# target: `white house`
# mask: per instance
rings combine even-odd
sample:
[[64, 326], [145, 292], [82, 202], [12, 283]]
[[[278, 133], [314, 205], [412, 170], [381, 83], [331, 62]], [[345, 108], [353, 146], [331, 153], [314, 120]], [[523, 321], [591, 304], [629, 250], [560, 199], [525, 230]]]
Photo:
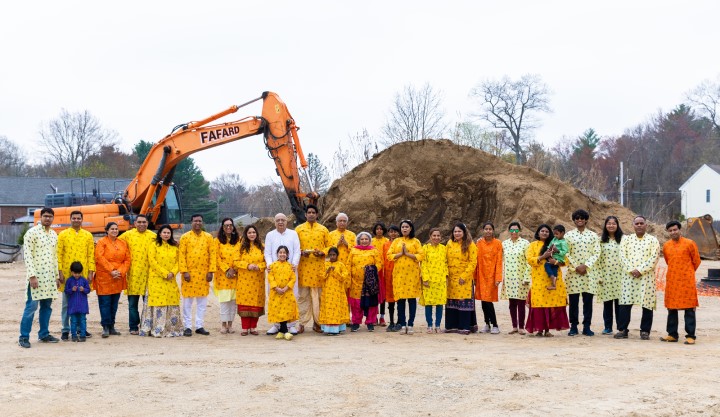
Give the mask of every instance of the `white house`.
[[710, 165], [704, 164], [679, 188], [682, 197], [681, 202], [681, 212], [686, 218], [693, 217], [699, 217], [709, 213], [715, 220], [720, 220], [720, 165]]

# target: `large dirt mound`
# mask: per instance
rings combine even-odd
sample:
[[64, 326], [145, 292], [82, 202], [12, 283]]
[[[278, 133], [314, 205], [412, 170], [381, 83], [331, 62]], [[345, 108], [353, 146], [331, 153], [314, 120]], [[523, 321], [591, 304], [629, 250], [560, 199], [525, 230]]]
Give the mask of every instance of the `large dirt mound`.
[[[570, 231], [574, 226], [570, 218], [572, 211], [581, 208], [587, 210], [591, 216], [588, 227], [597, 232], [601, 232], [605, 217], [609, 215], [618, 216], [624, 231], [632, 233], [633, 212], [615, 203], [599, 201], [589, 197], [573, 187], [530, 168], [507, 163], [485, 152], [445, 140], [425, 140], [397, 144], [383, 151], [334, 182], [321, 203], [322, 222], [332, 230], [337, 212], [346, 212], [350, 218], [350, 229], [356, 232], [370, 229], [376, 221], [381, 220], [388, 224], [396, 224], [402, 219], [413, 219], [418, 237], [425, 240], [431, 227], [440, 227], [447, 239], [455, 223], [462, 221], [470, 228], [474, 238], [478, 238], [481, 226], [486, 221], [492, 221], [504, 238], [509, 221], [519, 220], [523, 226], [523, 237], [531, 238], [537, 226], [543, 223], [565, 225]], [[654, 233], [652, 224], [648, 231]]]

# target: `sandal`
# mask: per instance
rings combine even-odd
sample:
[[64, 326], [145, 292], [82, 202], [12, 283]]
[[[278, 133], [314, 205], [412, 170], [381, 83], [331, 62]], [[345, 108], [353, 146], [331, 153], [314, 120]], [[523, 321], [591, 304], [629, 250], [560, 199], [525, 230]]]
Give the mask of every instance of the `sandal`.
[[249, 334], [248, 330], [243, 329], [240, 334], [242, 336], [247, 336]]
[[228, 327], [227, 329], [228, 333], [233, 334], [235, 333], [235, 331], [232, 327]]
[[433, 331], [432, 327], [428, 327], [426, 333], [428, 334], [432, 334], [433, 332]]
[[131, 336], [132, 335], [139, 335], [139, 331], [135, 330], [133, 330], [129, 332]]
[[507, 333], [510, 334], [514, 334], [518, 333], [518, 329], [517, 328], [513, 328], [510, 332]]
[[543, 335], [542, 331], [540, 331], [534, 336], [539, 337], [543, 337]]
[[518, 332], [520, 335], [525, 335], [526, 333], [523, 329], [519, 329]]
[[259, 334], [256, 329], [251, 329], [249, 332], [250, 334], [255, 336], [259, 335]]
[[544, 337], [554, 337], [554, 335], [552, 333], [548, 332], [547, 331], [544, 335]]
[[223, 327], [220, 331], [221, 334], [227, 334], [228, 332], [227, 328]]

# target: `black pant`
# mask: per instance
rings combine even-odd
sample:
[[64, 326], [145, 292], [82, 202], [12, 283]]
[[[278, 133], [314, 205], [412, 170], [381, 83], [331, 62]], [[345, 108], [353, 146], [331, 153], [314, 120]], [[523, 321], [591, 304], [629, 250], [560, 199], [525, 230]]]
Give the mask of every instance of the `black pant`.
[[[413, 327], [414, 323], [414, 319], [416, 314], [417, 304], [417, 299], [413, 298], [408, 299], [401, 299], [397, 300], [398, 320], [398, 324], [402, 326], [406, 326]], [[409, 314], [406, 319], [405, 308], [406, 300], [409, 308]]]
[[[632, 305], [619, 305], [618, 312], [618, 330], [623, 331], [629, 330], [628, 329], [631, 318]], [[642, 308], [641, 326], [640, 326], [641, 332], [650, 332], [651, 330], [653, 318], [653, 310]]]
[[391, 324], [395, 324], [395, 302], [389, 302], [387, 303], [388, 305], [389, 321]]
[[604, 328], [612, 330], [613, 326], [613, 315], [616, 319], [617, 328], [619, 328], [619, 320], [620, 316], [619, 311], [619, 302], [618, 298], [613, 300], [608, 300], [603, 303], [603, 310]]
[[[696, 322], [695, 309], [684, 309], [684, 317], [686, 337], [695, 338]], [[667, 328], [668, 334], [676, 339], [679, 339], [678, 330], [679, 321], [678, 314], [678, 309], [668, 309]]]
[[284, 321], [280, 323], [279, 333], [287, 333], [288, 331], [287, 321]]
[[[583, 310], [583, 326], [589, 328], [591, 324], [593, 311], [593, 299], [594, 295], [586, 292], [582, 292]], [[571, 325], [575, 327], [578, 325], [579, 301], [581, 294], [578, 293], [574, 294], [569, 294], [569, 320]]]
[[449, 308], [445, 308], [445, 328], [448, 330], [470, 330], [471, 316], [474, 315], [472, 311], [463, 311], [455, 309]]
[[481, 301], [481, 306], [483, 313], [484, 317], [484, 321], [487, 325], [491, 325], [494, 327], [498, 327], [494, 306], [493, 302]]

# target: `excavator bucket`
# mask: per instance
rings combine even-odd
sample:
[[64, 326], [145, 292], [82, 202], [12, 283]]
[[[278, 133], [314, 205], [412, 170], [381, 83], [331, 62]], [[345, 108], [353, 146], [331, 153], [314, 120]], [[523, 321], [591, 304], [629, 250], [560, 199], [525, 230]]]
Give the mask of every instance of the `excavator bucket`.
[[712, 225], [713, 223], [713, 218], [708, 214], [702, 217], [690, 218], [687, 221], [687, 230], [684, 237], [691, 239], [697, 244], [701, 258], [711, 260], [716, 260], [720, 259], [719, 252], [720, 248]]

